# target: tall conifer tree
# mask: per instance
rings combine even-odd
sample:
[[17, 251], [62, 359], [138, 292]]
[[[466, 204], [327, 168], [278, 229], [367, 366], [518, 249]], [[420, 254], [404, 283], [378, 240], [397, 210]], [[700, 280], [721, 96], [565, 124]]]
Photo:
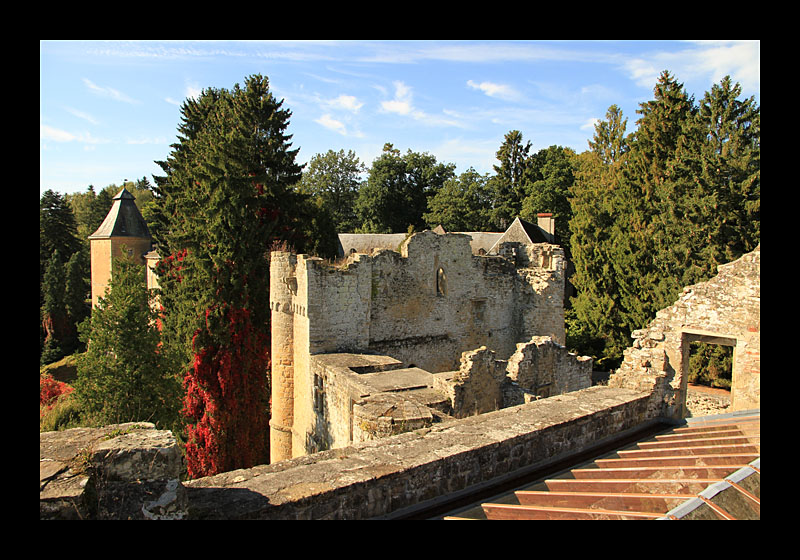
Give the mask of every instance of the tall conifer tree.
[[606, 120], [596, 123], [594, 137], [589, 143], [591, 150], [580, 154], [576, 159], [576, 178], [570, 190], [572, 217], [569, 224], [571, 233], [571, 251], [575, 272], [571, 280], [577, 292], [568, 315], [568, 332], [572, 344], [580, 347], [582, 352], [594, 355], [601, 368], [613, 365], [621, 358], [623, 349], [628, 346], [629, 340], [620, 317], [619, 289], [612, 264], [615, 254], [612, 235], [614, 223], [619, 217], [614, 203], [628, 149], [626, 132], [627, 120], [618, 106], [612, 105], [606, 113]]
[[268, 298], [269, 286], [269, 252], [273, 243], [282, 239], [302, 248], [303, 230], [294, 219], [303, 199], [292, 189], [301, 177], [301, 167], [294, 162], [297, 151], [289, 149], [291, 136], [286, 134], [291, 113], [272, 94], [266, 77], [252, 76], [230, 90], [205, 90], [197, 100], [188, 100], [183, 107], [182, 137], [163, 167], [168, 175], [156, 179], [166, 257], [159, 266], [162, 285], [165, 333], [169, 331], [177, 362], [186, 369], [184, 410], [187, 420], [187, 466], [193, 478], [267, 462], [270, 327]]

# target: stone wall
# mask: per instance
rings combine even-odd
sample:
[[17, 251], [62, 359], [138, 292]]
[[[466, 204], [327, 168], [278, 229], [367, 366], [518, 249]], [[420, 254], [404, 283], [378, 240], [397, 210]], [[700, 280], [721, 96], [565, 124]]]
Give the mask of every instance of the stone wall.
[[438, 501], [454, 498], [490, 483], [546, 466], [575, 453], [612, 440], [653, 420], [647, 413], [648, 396], [625, 389], [597, 386], [579, 391], [393, 436], [250, 469], [233, 471], [184, 483], [189, 497], [189, 519], [360, 519], [395, 516]]
[[[271, 436], [275, 438], [273, 457], [278, 460], [323, 449], [353, 432], [351, 413], [336, 412], [353, 408], [353, 402], [346, 387], [338, 387], [312, 371], [312, 356], [344, 352], [390, 356], [408, 365], [433, 373], [457, 370], [462, 352], [485, 346], [504, 358], [514, 353], [516, 343], [534, 336], [549, 336], [563, 345], [565, 339], [563, 305], [565, 259], [561, 247], [544, 243], [515, 248], [513, 259], [496, 256], [473, 256], [468, 235], [425, 232], [410, 236], [400, 247], [400, 252], [381, 250], [369, 255], [353, 254], [340, 266], [332, 266], [313, 256], [273, 253], [270, 302], [273, 321], [273, 405], [280, 413], [273, 418]], [[318, 417], [332, 397], [341, 398], [341, 406], [327, 409], [331, 416]], [[287, 440], [291, 438], [291, 456], [287, 450]]]
[[112, 425], [101, 428], [77, 428], [61, 431], [40, 433], [40, 519], [182, 519], [186, 513], [186, 492], [179, 479], [183, 470], [181, 452], [171, 431], [154, 430], [154, 424], [142, 422]]
[[674, 305], [657, 312], [654, 320], [645, 328], [633, 332], [634, 345], [625, 350], [622, 366], [609, 378], [609, 387], [624, 387], [651, 393], [651, 414], [681, 419], [686, 416], [687, 377], [690, 342], [697, 341], [734, 346], [731, 397], [731, 411], [760, 408], [760, 244], [754, 251], [733, 262], [718, 267], [718, 274], [709, 281], [686, 287]]
[[507, 360], [498, 359], [496, 353], [484, 347], [463, 353], [459, 370], [451, 378], [442, 378], [435, 384], [449, 396], [451, 407], [448, 413], [457, 418], [488, 412], [542, 398], [587, 388], [591, 386], [592, 361], [591, 357], [579, 357], [548, 337], [533, 336], [528, 342], [517, 343], [515, 353]]

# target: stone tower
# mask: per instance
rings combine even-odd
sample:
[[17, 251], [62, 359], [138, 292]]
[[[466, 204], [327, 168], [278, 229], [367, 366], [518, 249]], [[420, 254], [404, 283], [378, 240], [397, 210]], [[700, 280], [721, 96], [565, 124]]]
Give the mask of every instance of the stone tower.
[[297, 286], [295, 277], [296, 255], [286, 252], [273, 252], [271, 256], [270, 272], [271, 344], [272, 376], [272, 411], [270, 423], [270, 462], [293, 458], [292, 434], [294, 413], [294, 323], [293, 298], [296, 294]]
[[135, 204], [135, 197], [123, 187], [113, 199], [112, 207], [100, 227], [89, 237], [91, 258], [91, 285], [92, 305], [96, 306], [100, 297], [104, 296], [110, 282], [112, 271], [112, 258], [121, 256], [123, 245], [129, 255], [145, 266], [143, 255], [151, 251], [152, 239], [147, 224]]

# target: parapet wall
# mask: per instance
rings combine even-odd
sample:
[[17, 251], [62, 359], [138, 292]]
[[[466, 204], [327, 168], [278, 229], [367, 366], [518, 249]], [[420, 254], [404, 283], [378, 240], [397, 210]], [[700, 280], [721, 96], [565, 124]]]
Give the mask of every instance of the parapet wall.
[[250, 469], [233, 471], [184, 483], [189, 497], [189, 519], [361, 519], [396, 516], [437, 501], [455, 497], [495, 481], [544, 467], [575, 453], [610, 441], [653, 420], [647, 413], [648, 395], [629, 390], [595, 386], [587, 389], [441, 425]]

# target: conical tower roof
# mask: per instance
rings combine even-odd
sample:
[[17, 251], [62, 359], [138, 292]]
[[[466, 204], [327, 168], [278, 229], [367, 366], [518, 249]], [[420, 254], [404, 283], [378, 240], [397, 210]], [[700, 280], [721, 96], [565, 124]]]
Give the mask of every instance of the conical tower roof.
[[107, 216], [98, 229], [88, 239], [104, 239], [114, 237], [126, 237], [151, 238], [150, 233], [146, 223], [135, 203], [135, 197], [124, 188], [114, 197], [112, 206]]

